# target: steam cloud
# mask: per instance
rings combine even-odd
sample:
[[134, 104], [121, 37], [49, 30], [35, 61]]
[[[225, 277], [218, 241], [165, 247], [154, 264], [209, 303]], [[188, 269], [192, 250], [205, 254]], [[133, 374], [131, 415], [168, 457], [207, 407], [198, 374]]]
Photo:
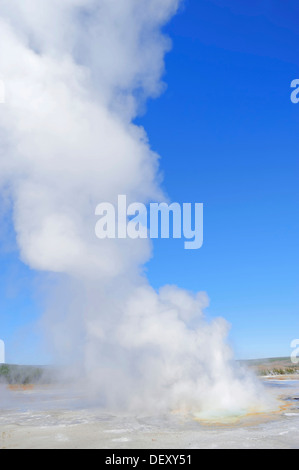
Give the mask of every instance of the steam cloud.
[[142, 267], [152, 254], [150, 240], [98, 240], [94, 235], [95, 208], [99, 202], [108, 201], [116, 204], [118, 194], [127, 194], [128, 203], [138, 201], [145, 203], [162, 199], [157, 155], [150, 148], [145, 131], [132, 122], [147, 98], [158, 96], [164, 88], [161, 79], [164, 68], [164, 56], [171, 45], [160, 29], [175, 14], [180, 0], [20, 0], [2, 0], [0, 8], [0, 70], [6, 86], [6, 103], [0, 106], [0, 186], [9, 193], [12, 204], [13, 218], [21, 259], [33, 269], [56, 275], [55, 290], [50, 290], [50, 300], [44, 319], [49, 338], [61, 360], [84, 376], [89, 388], [105, 405], [132, 408], [204, 410], [234, 410], [249, 409], [260, 404], [260, 391], [252, 378], [234, 366], [232, 353], [226, 342], [228, 325], [222, 318], [207, 323], [202, 312], [209, 302], [205, 293], [192, 294], [173, 286], [165, 286], [158, 292], [151, 288], [142, 272]]

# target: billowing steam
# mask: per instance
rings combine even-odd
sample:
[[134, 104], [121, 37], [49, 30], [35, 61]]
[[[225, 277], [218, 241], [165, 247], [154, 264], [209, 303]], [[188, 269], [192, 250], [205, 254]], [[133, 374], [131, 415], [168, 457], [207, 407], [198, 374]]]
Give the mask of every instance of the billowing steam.
[[142, 267], [152, 254], [149, 239], [98, 240], [95, 235], [95, 207], [102, 201], [116, 203], [119, 194], [125, 194], [129, 202], [160, 201], [163, 195], [159, 185], [158, 157], [150, 148], [145, 131], [131, 122], [147, 98], [156, 96], [164, 89], [161, 80], [164, 56], [169, 47], [169, 41], [160, 30], [177, 10], [180, 0], [22, 0], [2, 0], [0, 8], [0, 72], [5, 83], [6, 102], [0, 106], [0, 185], [10, 194], [14, 223], [21, 259], [33, 269], [49, 273], [56, 278], [44, 320], [48, 337], [60, 359], [67, 367], [76, 369], [88, 384], [88, 389], [107, 406], [122, 406], [128, 408], [215, 410], [245, 410], [259, 405], [259, 393], [254, 380], [232, 366], [232, 354], [225, 341], [228, 326], [223, 319], [205, 322], [203, 310], [209, 301], [204, 293], [192, 294], [175, 287], [165, 286], [158, 293], [151, 288], [143, 274]]

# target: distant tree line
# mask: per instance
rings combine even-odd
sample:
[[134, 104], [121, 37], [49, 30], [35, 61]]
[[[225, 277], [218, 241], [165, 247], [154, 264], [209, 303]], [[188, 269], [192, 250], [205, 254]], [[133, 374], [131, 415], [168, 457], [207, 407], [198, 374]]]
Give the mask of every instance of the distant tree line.
[[32, 366], [25, 366], [2, 364], [4, 365], [0, 365], [0, 383], [15, 384], [23, 384], [21, 385], [33, 384], [43, 382], [44, 369], [42, 367]]

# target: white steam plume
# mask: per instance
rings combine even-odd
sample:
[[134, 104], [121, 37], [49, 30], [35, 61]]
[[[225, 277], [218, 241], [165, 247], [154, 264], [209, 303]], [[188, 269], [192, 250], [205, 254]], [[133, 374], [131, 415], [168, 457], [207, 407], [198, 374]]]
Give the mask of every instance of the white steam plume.
[[232, 354], [226, 343], [227, 323], [219, 318], [210, 324], [205, 321], [202, 312], [208, 301], [204, 292], [194, 295], [174, 287], [163, 287], [158, 294], [148, 284], [142, 273], [142, 267], [152, 254], [149, 240], [98, 240], [94, 235], [95, 208], [102, 200], [116, 203], [118, 194], [127, 194], [128, 202], [158, 200], [163, 196], [159, 185], [158, 156], [150, 149], [145, 131], [131, 122], [147, 97], [157, 96], [163, 88], [162, 80], [164, 54], [169, 48], [169, 41], [161, 32], [161, 28], [178, 9], [179, 0], [25, 0], [2, 0], [0, 6], [0, 71], [6, 87], [6, 102], [0, 108], [0, 185], [10, 193], [17, 240], [22, 260], [33, 269], [56, 274], [59, 286], [45, 316], [48, 334], [64, 362], [72, 358], [89, 384], [89, 388], [107, 405], [131, 407], [206, 409], [247, 409], [258, 404], [259, 398], [255, 382], [232, 367]]

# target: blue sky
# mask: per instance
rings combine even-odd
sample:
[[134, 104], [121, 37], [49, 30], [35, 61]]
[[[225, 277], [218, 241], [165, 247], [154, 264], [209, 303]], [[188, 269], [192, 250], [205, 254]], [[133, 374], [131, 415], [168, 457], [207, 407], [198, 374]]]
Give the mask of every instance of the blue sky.
[[[146, 112], [135, 121], [146, 128], [152, 148], [161, 155], [160, 165], [164, 175], [163, 188], [173, 202], [204, 203], [204, 246], [198, 250], [183, 250], [183, 240], [154, 240], [154, 258], [145, 266], [150, 283], [156, 288], [166, 284], [174, 284], [193, 291], [205, 290], [210, 298], [210, 305], [206, 312], [208, 317], [223, 316], [232, 325], [230, 339], [238, 358], [289, 356], [291, 340], [299, 337], [298, 220], [298, 140], [299, 106], [290, 102], [290, 82], [299, 76], [299, 7], [297, 1], [243, 1], [240, 7], [240, 0], [189, 0], [165, 29], [174, 44], [166, 59], [165, 81], [168, 86], [162, 96], [147, 103]], [[36, 278], [34, 273], [19, 262], [17, 252], [7, 247], [7, 240], [13, 239], [9, 225], [4, 231], [0, 260], [0, 283], [1, 334], [6, 343], [7, 362], [28, 363], [44, 363], [48, 358], [43, 350], [36, 320], [41, 316], [41, 306], [36, 294]]]
[[[155, 240], [154, 257], [147, 266], [149, 279], [156, 288], [169, 282], [191, 290], [205, 290], [211, 298], [207, 316], [224, 316], [232, 325], [230, 338], [238, 357], [260, 357], [290, 355], [290, 339], [299, 337], [298, 260], [298, 140], [299, 106], [290, 102], [290, 82], [299, 76], [299, 28], [298, 3], [276, 1], [260, 2], [246, 1], [238, 8], [239, 1], [203, 1], [189, 0], [181, 13], [173, 19], [167, 30], [173, 41], [173, 49], [166, 59], [166, 75], [167, 91], [157, 100], [149, 103], [146, 114], [140, 120], [147, 130], [152, 147], [160, 153], [165, 189], [173, 202], [204, 202], [204, 246], [196, 252], [182, 249], [182, 241]], [[265, 9], [258, 7], [263, 2]]]

